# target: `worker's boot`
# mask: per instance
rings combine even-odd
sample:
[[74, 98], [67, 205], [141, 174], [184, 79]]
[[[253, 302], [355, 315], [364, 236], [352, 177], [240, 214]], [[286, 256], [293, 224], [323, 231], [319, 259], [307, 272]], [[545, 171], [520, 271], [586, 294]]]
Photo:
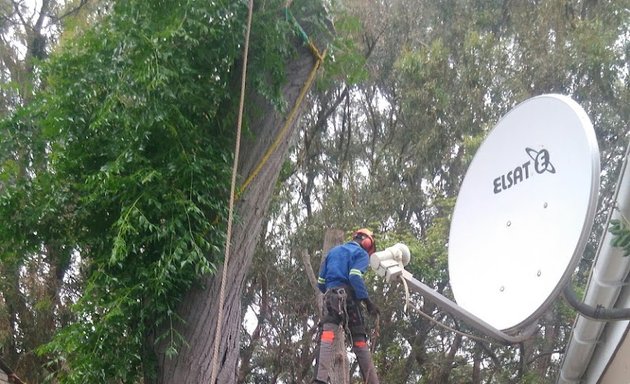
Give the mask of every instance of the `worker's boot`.
[[355, 355], [365, 384], [379, 384], [379, 382], [374, 365], [372, 360], [371, 353], [367, 345], [366, 339], [363, 337], [358, 337], [354, 339], [353, 346], [353, 352]]
[[335, 334], [335, 330], [339, 325], [329, 323], [325, 323], [323, 326], [319, 342], [319, 349], [316, 360], [314, 383], [327, 383], [332, 369], [334, 351], [333, 346]]

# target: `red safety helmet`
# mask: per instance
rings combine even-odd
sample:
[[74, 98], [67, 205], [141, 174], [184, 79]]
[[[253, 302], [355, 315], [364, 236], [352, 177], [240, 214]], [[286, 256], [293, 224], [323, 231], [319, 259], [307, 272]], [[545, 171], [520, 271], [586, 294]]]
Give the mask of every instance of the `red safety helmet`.
[[376, 251], [376, 244], [371, 230], [363, 228], [358, 230], [353, 234], [353, 238], [363, 249], [367, 251], [370, 256]]

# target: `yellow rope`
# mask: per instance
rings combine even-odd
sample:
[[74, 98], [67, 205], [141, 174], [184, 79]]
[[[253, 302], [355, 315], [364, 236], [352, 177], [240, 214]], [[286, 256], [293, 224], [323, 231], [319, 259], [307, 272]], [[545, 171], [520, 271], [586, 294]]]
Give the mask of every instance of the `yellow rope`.
[[235, 149], [233, 164], [230, 195], [226, 240], [225, 253], [220, 290], [217, 323], [214, 338], [211, 377], [210, 384], [216, 383], [218, 371], [218, 358], [223, 318], [223, 309], [225, 298], [225, 288], [227, 277], [228, 264], [230, 253], [230, 248], [233, 217], [233, 211], [235, 198], [236, 178], [238, 167], [238, 161], [240, 149], [240, 144], [242, 121], [244, 105], [245, 89], [247, 65], [249, 41], [253, 10], [253, 0], [249, 0], [247, 27], [245, 38], [244, 54], [240, 94], [240, 100], [237, 124], [237, 129]]
[[275, 140], [263, 156], [252, 173], [250, 174], [241, 187], [239, 193], [239, 197], [248, 186], [259, 173], [272, 154], [273, 154], [284, 137], [286, 132], [291, 125], [295, 117], [296, 116], [306, 94], [310, 88], [321, 65], [326, 55], [326, 51], [321, 55], [312, 42], [309, 42], [309, 47], [311, 51], [317, 59], [317, 60], [300, 92], [296, 101], [286, 120], [284, 125], [278, 134]]

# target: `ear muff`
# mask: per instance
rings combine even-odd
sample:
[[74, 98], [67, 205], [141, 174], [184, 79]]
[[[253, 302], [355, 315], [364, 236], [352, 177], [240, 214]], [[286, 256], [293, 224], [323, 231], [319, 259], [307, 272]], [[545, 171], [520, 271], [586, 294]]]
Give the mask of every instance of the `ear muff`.
[[373, 253], [373, 246], [374, 246], [372, 238], [368, 236], [365, 236], [361, 241], [360, 243], [361, 247], [367, 251], [369, 255], [370, 254]]
[[363, 229], [359, 230], [354, 233], [353, 237], [359, 244], [363, 249], [367, 251], [369, 255], [375, 252], [376, 247], [374, 239], [372, 233], [369, 229]]

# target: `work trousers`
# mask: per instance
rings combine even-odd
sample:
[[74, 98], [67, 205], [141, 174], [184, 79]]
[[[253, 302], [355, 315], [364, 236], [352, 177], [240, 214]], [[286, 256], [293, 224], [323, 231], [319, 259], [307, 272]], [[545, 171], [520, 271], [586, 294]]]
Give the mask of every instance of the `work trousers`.
[[349, 331], [352, 344], [352, 351], [356, 357], [364, 383], [369, 384], [379, 384], [371, 354], [367, 344], [367, 336], [363, 317], [359, 302], [354, 298], [350, 288], [342, 288], [329, 289], [324, 296], [324, 312], [320, 328], [314, 380], [327, 383], [332, 369], [334, 353], [333, 346], [335, 331], [340, 325]]

